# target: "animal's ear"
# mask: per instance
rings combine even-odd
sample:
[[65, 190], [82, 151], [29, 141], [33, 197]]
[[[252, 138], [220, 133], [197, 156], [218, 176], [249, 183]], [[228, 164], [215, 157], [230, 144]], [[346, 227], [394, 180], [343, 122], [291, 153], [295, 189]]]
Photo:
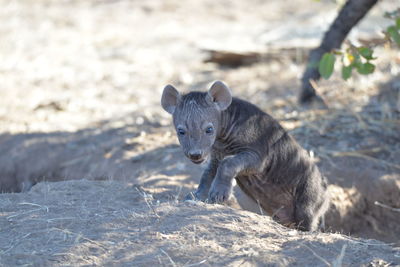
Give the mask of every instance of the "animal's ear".
[[161, 100], [161, 104], [164, 110], [166, 110], [168, 113], [173, 114], [181, 98], [181, 96], [177, 90], [171, 85], [168, 85], [164, 88]]
[[208, 100], [216, 104], [220, 110], [224, 110], [229, 107], [232, 101], [232, 96], [230, 90], [224, 83], [220, 81], [215, 81], [212, 85], [208, 92], [207, 97]]

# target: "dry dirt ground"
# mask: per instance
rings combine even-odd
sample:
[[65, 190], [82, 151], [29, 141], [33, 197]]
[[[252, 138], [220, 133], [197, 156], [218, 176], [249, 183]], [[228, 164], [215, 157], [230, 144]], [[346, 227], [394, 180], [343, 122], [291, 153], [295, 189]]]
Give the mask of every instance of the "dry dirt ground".
[[209, 205], [199, 202], [158, 201], [137, 186], [127, 186], [115, 181], [98, 181], [76, 180], [56, 183], [40, 183], [34, 186], [30, 192], [22, 194], [2, 194], [0, 205], [2, 218], [0, 225], [2, 232], [0, 241], [1, 253], [0, 263], [9, 266], [46, 266], [50, 265], [71, 266], [83, 265], [88, 266], [98, 265], [107, 266], [298, 266], [387, 266], [399, 263], [400, 250], [378, 241], [357, 239], [338, 234], [317, 233], [311, 234], [288, 229], [272, 221], [269, 217], [220, 205]]
[[[356, 75], [346, 83], [336, 74], [328, 81], [319, 81], [317, 90], [327, 103], [328, 109], [318, 107], [304, 108], [296, 104], [297, 91], [307, 52], [317, 41], [337, 12], [337, 5], [330, 1], [270, 1], [152, 0], [144, 1], [112, 0], [74, 1], [28, 0], [24, 1], [0, 0], [0, 33], [0, 152], [0, 217], [0, 265], [121, 265], [220, 266], [307, 265], [381, 266], [400, 264], [400, 191], [400, 56], [398, 48], [386, 46], [377, 48], [377, 72], [365, 78]], [[267, 217], [226, 206], [181, 202], [182, 197], [196, 187], [203, 166], [195, 166], [185, 159], [177, 143], [169, 116], [160, 108], [159, 101], [163, 86], [170, 82], [183, 91], [206, 88], [215, 79], [226, 81], [235, 95], [249, 100], [275, 117], [312, 154], [331, 185], [332, 205], [326, 217], [326, 233], [305, 234], [280, 227]], [[373, 11], [352, 33], [353, 43], [373, 43], [388, 21], [382, 18], [384, 11], [392, 10], [399, 4], [394, 0], [387, 0], [379, 3]], [[230, 67], [207, 62], [208, 49], [259, 53], [263, 56], [253, 64]], [[391, 244], [386, 245], [375, 240], [355, 239], [336, 232], [357, 237], [377, 239]]]

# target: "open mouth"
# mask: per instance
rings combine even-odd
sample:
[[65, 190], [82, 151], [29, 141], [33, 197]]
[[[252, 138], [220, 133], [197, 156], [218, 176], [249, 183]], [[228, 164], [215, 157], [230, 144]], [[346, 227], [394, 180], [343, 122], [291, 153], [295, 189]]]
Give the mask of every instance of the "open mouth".
[[200, 164], [205, 161], [205, 159], [201, 159], [195, 160], [191, 159], [192, 162], [196, 164]]

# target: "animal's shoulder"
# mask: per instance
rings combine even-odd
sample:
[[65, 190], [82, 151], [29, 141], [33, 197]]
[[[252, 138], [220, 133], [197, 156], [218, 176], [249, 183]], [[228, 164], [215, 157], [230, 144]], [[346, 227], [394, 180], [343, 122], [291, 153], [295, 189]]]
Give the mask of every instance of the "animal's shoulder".
[[262, 124], [266, 123], [269, 124], [275, 121], [272, 116], [265, 112], [255, 105], [245, 100], [238, 98], [234, 97], [232, 100], [232, 103], [228, 110], [231, 116], [240, 121], [252, 121], [258, 124], [260, 123]]
[[231, 107], [236, 110], [243, 111], [245, 111], [253, 113], [266, 114], [260, 108], [253, 104], [245, 100], [235, 97], [233, 97]]

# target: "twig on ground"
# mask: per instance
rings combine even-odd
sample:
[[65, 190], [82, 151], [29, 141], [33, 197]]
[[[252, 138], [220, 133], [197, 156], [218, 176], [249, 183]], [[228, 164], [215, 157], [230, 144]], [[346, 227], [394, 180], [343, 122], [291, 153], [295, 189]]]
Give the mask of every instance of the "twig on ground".
[[33, 203], [23, 202], [21, 203], [17, 203], [20, 205], [27, 205], [39, 207], [39, 208], [22, 212], [20, 213], [14, 214], [7, 217], [5, 218], [8, 220], [9, 220], [15, 217], [22, 215], [28, 214], [33, 212], [42, 210], [46, 210], [47, 213], [49, 210], [50, 209], [46, 206], [41, 205]]
[[141, 194], [150, 210], [152, 210], [152, 211], [157, 218], [161, 218], [160, 217], [157, 213], [152, 204], [149, 200], [149, 199], [153, 199], [153, 197], [145, 192], [144, 190], [137, 186], [135, 187], [137, 191]]
[[327, 266], [331, 266], [331, 264], [326, 260], [317, 254], [316, 252], [306, 245], [301, 243], [301, 245], [308, 249], [311, 253], [312, 251], [312, 254], [326, 264]]
[[168, 253], [164, 251], [164, 250], [160, 248], [160, 251], [165, 255], [166, 255], [170, 262], [171, 262], [172, 266], [177, 267], [177, 265], [176, 264], [168, 254]]
[[49, 212], [49, 208], [46, 206], [33, 203], [25, 202], [21, 202], [23, 203], [17, 203], [20, 205], [28, 205], [40, 207], [46, 210], [46, 212]]
[[[7, 253], [9, 251], [21, 243], [22, 243], [22, 240], [26, 238], [32, 234], [33, 233], [30, 233], [26, 234], [20, 238], [17, 239], [12, 242], [13, 243], [10, 247], [3, 251], [0, 251], [0, 255]], [[44, 231], [39, 231], [42, 232]]]
[[178, 200], [180, 196], [182, 190], [182, 186], [179, 186], [179, 190], [177, 194], [176, 193], [175, 197], [174, 201], [175, 199], [175, 203], [178, 203]]
[[381, 207], [391, 210], [391, 211], [400, 212], [400, 208], [394, 208], [387, 205], [381, 203], [377, 201], [375, 201], [374, 204], [380, 207]]
[[208, 260], [203, 260], [197, 263], [189, 264], [184, 265], [184, 267], [191, 267], [200, 265], [206, 262]]
[[105, 252], [109, 251], [108, 250], [108, 249], [98, 242], [83, 236], [83, 235], [72, 232], [66, 229], [56, 228], [58, 227], [54, 227], [49, 230], [54, 230], [59, 231], [65, 234], [69, 234], [79, 236], [79, 238], [84, 239], [82, 240], [88, 241], [88, 242], [96, 245], [100, 248]]
[[341, 267], [342, 265], [343, 260], [345, 253], [346, 247], [347, 249], [347, 244], [344, 244], [341, 250], [341, 252], [334, 262], [332, 264], [333, 267]]
[[15, 217], [22, 215], [28, 214], [33, 212], [42, 210], [42, 208], [38, 208], [38, 209], [29, 210], [21, 213], [16, 213], [18, 214], [11, 215], [5, 218], [8, 220], [9, 220]]
[[365, 245], [372, 246], [380, 246], [395, 245], [395, 243], [385, 243], [377, 241], [377, 243], [358, 241], [355, 240], [350, 237], [349, 237], [345, 235], [340, 236], [344, 239], [345, 239], [351, 242]]
[[160, 216], [159, 216], [151, 203], [149, 203], [149, 202], [146, 198], [144, 199], [146, 203], [150, 210], [151, 209], [153, 211], [154, 215], [158, 218], [160, 218]]
[[271, 216], [271, 218], [274, 218], [277, 214], [278, 212], [284, 208], [284, 206], [282, 206], [276, 210]]
[[[257, 198], [257, 202], [259, 210], [261, 215], [265, 215], [263, 210], [258, 199]], [[273, 218], [273, 216], [270, 217]]]
[[62, 220], [75, 220], [78, 218], [74, 217], [63, 217], [59, 218], [55, 218], [43, 220], [46, 221], [48, 223], [55, 221]]

